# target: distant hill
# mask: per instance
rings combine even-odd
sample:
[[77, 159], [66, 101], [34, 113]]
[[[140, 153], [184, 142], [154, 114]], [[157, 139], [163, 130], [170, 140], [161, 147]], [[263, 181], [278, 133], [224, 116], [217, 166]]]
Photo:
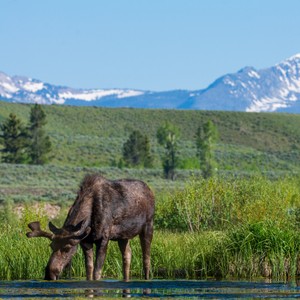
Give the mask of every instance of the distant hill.
[[[150, 138], [152, 153], [154, 157], [154, 168], [161, 169], [161, 162], [160, 158], [162, 151], [156, 140], [156, 130], [167, 121], [174, 123], [180, 128], [181, 134], [179, 149], [180, 161], [180, 168], [193, 170], [199, 167], [196, 157], [196, 150], [194, 138], [197, 128], [210, 119], [217, 125], [221, 137], [216, 149], [219, 170], [234, 172], [283, 172], [287, 173], [300, 171], [300, 114], [227, 112], [190, 110], [167, 110], [116, 108], [77, 107], [73, 106], [47, 105], [43, 107], [47, 115], [48, 122], [46, 129], [50, 136], [53, 144], [53, 158], [51, 164], [63, 166], [98, 167], [116, 166], [122, 155], [122, 146], [133, 129], [138, 129]], [[28, 122], [29, 114], [31, 105], [15, 104], [0, 102], [0, 124], [12, 111], [21, 118], [24, 123]]]
[[256, 112], [281, 112], [300, 113], [300, 54], [296, 54], [276, 65], [265, 69], [257, 70], [252, 67], [245, 67], [236, 73], [224, 75], [215, 81], [205, 89], [192, 91], [186, 90], [178, 90], [158, 92], [129, 89], [85, 89], [57, 86], [27, 77], [15, 76], [11, 77], [4, 73], [0, 73], [0, 99], [7, 102], [50, 104], [60, 104], [82, 106], [119, 107], [142, 108], [177, 109], [235, 111]]

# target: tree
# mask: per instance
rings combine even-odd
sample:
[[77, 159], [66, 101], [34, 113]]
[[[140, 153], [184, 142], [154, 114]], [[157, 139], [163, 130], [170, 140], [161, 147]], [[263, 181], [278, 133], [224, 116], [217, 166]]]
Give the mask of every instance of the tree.
[[29, 122], [28, 133], [28, 155], [30, 159], [30, 163], [35, 164], [45, 164], [48, 160], [48, 154], [51, 150], [51, 144], [49, 136], [47, 136], [43, 128], [46, 124], [46, 115], [41, 106], [42, 105], [35, 104], [31, 109]]
[[17, 118], [16, 114], [11, 113], [8, 118], [2, 123], [0, 127], [2, 132], [0, 136], [2, 145], [3, 145], [3, 149], [1, 149], [2, 155], [2, 161], [8, 163], [24, 163], [26, 160], [26, 154], [25, 149], [26, 145], [25, 141], [26, 135], [25, 128], [22, 124], [21, 120]]
[[150, 152], [150, 144], [149, 140], [147, 136], [142, 134], [139, 130], [134, 130], [130, 135], [127, 141], [124, 143], [123, 148], [123, 158], [127, 166], [137, 166], [152, 167], [153, 161], [153, 159]]
[[202, 170], [202, 174], [204, 178], [208, 178], [214, 175], [215, 166], [216, 164], [214, 158], [214, 147], [218, 139], [218, 133], [217, 128], [211, 120], [210, 120], [204, 124], [203, 127], [199, 127], [196, 134], [196, 140], [197, 152], [200, 163], [200, 169]]
[[175, 170], [178, 165], [179, 159], [178, 161], [177, 152], [177, 142], [180, 135], [180, 131], [179, 130], [176, 126], [170, 123], [167, 123], [159, 128], [158, 127], [157, 133], [157, 137], [158, 143], [164, 147], [165, 151], [163, 159], [163, 166], [164, 174], [167, 179], [171, 179], [174, 180], [175, 176]]

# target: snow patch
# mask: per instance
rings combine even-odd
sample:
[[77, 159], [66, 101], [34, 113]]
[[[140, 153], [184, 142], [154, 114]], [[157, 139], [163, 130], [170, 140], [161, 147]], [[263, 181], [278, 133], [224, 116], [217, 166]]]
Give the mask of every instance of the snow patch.
[[291, 60], [300, 59], [300, 53], [298, 53], [294, 55], [287, 59], [287, 60]]
[[229, 79], [227, 77], [224, 81], [224, 82], [226, 85], [235, 86], [235, 83]]
[[55, 99], [51, 98], [50, 101], [51, 99], [52, 103], [59, 104], [64, 104], [65, 102], [65, 100], [63, 99]]
[[260, 77], [260, 75], [256, 72], [253, 70], [252, 70], [248, 72], [248, 74], [251, 78], [252, 77], [259, 79]]
[[285, 102], [281, 99], [265, 97], [258, 100], [254, 100], [252, 104], [248, 107], [246, 108], [246, 112], [273, 112], [277, 110], [279, 108], [284, 108], [288, 107], [287, 103]]
[[13, 97], [9, 94], [3, 93], [0, 92], [0, 97], [4, 97], [5, 98], [10, 99]]
[[289, 98], [290, 101], [297, 101], [298, 99], [295, 94], [292, 94]]
[[126, 90], [128, 91], [123, 91], [122, 93], [117, 96], [117, 98], [122, 98], [131, 97], [138, 96], [144, 94], [144, 92], [132, 90]]
[[105, 97], [115, 95], [119, 98], [131, 97], [136, 96], [143, 94], [143, 92], [131, 90], [121, 90], [116, 89], [112, 90], [91, 90], [79, 92], [66, 91], [66, 92], [59, 93], [59, 98], [66, 99], [76, 99], [80, 100], [91, 101]]
[[29, 81], [25, 83], [22, 87], [27, 91], [35, 93], [36, 92], [43, 89], [44, 88], [44, 84], [41, 82], [33, 82]]
[[17, 92], [19, 89], [14, 85], [10, 84], [6, 82], [0, 82], [0, 86], [1, 86], [7, 91], [13, 93]]

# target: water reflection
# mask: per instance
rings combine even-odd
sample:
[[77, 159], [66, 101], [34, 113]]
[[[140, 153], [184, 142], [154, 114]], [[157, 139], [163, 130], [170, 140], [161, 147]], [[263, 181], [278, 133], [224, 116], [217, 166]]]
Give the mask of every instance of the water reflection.
[[100, 297], [104, 297], [108, 295], [113, 294], [116, 296], [116, 295], [121, 296], [124, 298], [130, 298], [134, 296], [150, 296], [151, 294], [151, 289], [136, 290], [132, 291], [131, 289], [115, 290], [92, 289], [91, 289], [87, 289], [89, 290], [85, 290], [85, 297], [89, 298]]
[[281, 282], [274, 283], [265, 281], [259, 282], [229, 281], [207, 281], [165, 280], [137, 281], [125, 282], [109, 280], [94, 282], [71, 280], [73, 281], [57, 281], [53, 282], [41, 281], [10, 281], [0, 282], [0, 299], [17, 298], [23, 299], [28, 298], [34, 299], [47, 298], [63, 299], [76, 297], [79, 298], [132, 298], [136, 297], [159, 298], [178, 298], [183, 299], [208, 298], [221, 299], [228, 298], [247, 298], [251, 299], [256, 298], [283, 298], [287, 299], [300, 297], [300, 292], [299, 281], [285, 283]]

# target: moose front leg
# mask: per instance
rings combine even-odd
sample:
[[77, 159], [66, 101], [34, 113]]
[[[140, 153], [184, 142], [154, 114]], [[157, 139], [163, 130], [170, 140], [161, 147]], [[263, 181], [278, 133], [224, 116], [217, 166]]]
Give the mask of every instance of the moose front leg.
[[86, 276], [87, 280], [93, 280], [93, 272], [94, 268], [93, 257], [93, 244], [91, 243], [81, 243], [81, 247], [83, 251], [85, 258]]
[[93, 278], [94, 280], [98, 280], [101, 278], [102, 274], [102, 269], [106, 255], [108, 243], [109, 240], [107, 239], [102, 239], [97, 242], [96, 243], [96, 258], [94, 271]]

